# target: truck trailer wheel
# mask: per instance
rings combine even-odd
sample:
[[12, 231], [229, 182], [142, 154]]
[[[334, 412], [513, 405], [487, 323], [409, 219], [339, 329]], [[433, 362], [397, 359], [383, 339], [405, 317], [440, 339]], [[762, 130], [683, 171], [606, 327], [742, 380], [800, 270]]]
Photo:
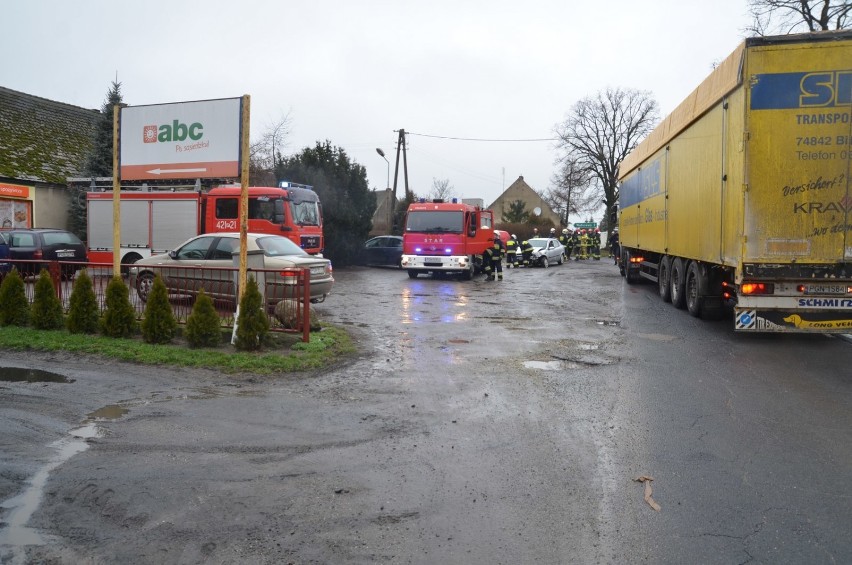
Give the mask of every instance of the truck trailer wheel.
[[671, 301], [672, 305], [679, 309], [684, 309], [686, 306], [685, 294], [686, 270], [686, 261], [679, 257], [672, 259], [670, 275], [670, 287]]
[[671, 294], [670, 280], [671, 268], [671, 257], [666, 255], [662, 257], [658, 266], [658, 281], [659, 295], [664, 302], [671, 302], [672, 299]]
[[624, 275], [627, 283], [632, 285], [638, 283], [639, 277], [636, 269], [632, 268], [635, 266], [630, 262], [631, 257], [631, 253], [628, 251], [623, 254], [624, 262]]
[[701, 315], [703, 299], [708, 283], [706, 277], [702, 274], [702, 270], [697, 262], [693, 261], [689, 264], [687, 272], [685, 284], [685, 296], [686, 308], [691, 316], [698, 317]]

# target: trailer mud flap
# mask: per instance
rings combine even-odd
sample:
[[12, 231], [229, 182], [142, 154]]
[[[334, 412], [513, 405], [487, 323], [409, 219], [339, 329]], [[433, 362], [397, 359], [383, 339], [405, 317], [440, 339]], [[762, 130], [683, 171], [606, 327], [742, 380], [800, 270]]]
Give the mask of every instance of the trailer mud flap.
[[736, 308], [735, 313], [735, 330], [739, 331], [821, 333], [852, 333], [852, 312], [844, 313], [833, 312], [803, 311], [791, 312], [787, 311], [744, 309]]

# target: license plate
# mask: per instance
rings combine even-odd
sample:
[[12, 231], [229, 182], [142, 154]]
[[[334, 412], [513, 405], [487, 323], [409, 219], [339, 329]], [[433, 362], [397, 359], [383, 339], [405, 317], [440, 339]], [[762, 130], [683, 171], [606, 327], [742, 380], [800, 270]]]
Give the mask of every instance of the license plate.
[[323, 275], [325, 272], [325, 268], [324, 266], [320, 266], [318, 267], [311, 267], [311, 275]]
[[807, 284], [805, 287], [805, 294], [817, 294], [840, 295], [845, 295], [848, 291], [848, 285], [832, 284]]
[[57, 257], [62, 258], [74, 257], [74, 252], [72, 251], [60, 251], [58, 252], [57, 253]]

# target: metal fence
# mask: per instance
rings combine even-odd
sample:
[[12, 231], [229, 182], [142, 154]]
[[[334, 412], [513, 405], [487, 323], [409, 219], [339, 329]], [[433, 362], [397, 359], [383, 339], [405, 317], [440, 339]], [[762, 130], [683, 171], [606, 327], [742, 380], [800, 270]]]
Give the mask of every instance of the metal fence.
[[[202, 288], [213, 300], [223, 328], [232, 328], [236, 320], [237, 267], [206, 268], [188, 267], [169, 267], [167, 272], [160, 273], [169, 293], [169, 301], [178, 324], [185, 324], [192, 310], [198, 291]], [[286, 270], [248, 269], [248, 276], [254, 278], [265, 301], [271, 331], [302, 334], [303, 341], [309, 341], [310, 325], [310, 269], [295, 268]], [[105, 309], [106, 288], [113, 277], [113, 264], [3, 259], [1, 275], [15, 267], [24, 278], [26, 295], [29, 302], [33, 302], [35, 283], [42, 269], [47, 269], [53, 282], [54, 288], [66, 314], [70, 307], [70, 297], [79, 271], [85, 269], [92, 281], [100, 313]], [[147, 304], [137, 282], [124, 269], [120, 276], [128, 288], [130, 301], [141, 321]], [[280, 283], [272, 284], [273, 277]]]

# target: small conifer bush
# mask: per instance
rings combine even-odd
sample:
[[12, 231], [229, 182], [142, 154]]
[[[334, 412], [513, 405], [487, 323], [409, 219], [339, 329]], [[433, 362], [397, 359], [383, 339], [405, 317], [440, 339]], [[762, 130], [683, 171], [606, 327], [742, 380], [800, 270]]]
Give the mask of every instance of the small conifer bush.
[[218, 347], [221, 342], [221, 323], [219, 315], [215, 309], [212, 299], [201, 289], [197, 297], [191, 313], [187, 320], [184, 336], [191, 347]]
[[136, 319], [136, 313], [130, 301], [128, 288], [120, 277], [114, 275], [106, 289], [104, 312], [100, 322], [101, 332], [105, 336], [117, 338], [126, 338], [135, 334], [138, 329], [138, 323]]
[[0, 326], [6, 326], [10, 325], [19, 326], [25, 326], [29, 323], [30, 313], [30, 308], [28, 300], [26, 296], [24, 282], [17, 270], [13, 268], [3, 279], [2, 284], [0, 284]]
[[242, 297], [240, 301], [239, 314], [237, 325], [235, 346], [237, 350], [247, 351], [255, 351], [260, 349], [269, 331], [269, 320], [264, 307], [257, 283], [253, 277], [249, 277]]
[[91, 278], [89, 276], [86, 269], [82, 269], [78, 273], [73, 285], [69, 303], [69, 311], [66, 321], [66, 327], [70, 333], [97, 333], [99, 326], [99, 307]]
[[45, 330], [54, 330], [63, 328], [64, 324], [64, 319], [62, 305], [56, 294], [52, 279], [46, 269], [42, 269], [35, 285], [33, 303], [31, 309], [31, 323], [36, 329]]
[[154, 282], [146, 303], [141, 326], [143, 339], [146, 343], [161, 344], [170, 343], [176, 334], [177, 323], [168, 299], [168, 292], [159, 274], [155, 276]]

